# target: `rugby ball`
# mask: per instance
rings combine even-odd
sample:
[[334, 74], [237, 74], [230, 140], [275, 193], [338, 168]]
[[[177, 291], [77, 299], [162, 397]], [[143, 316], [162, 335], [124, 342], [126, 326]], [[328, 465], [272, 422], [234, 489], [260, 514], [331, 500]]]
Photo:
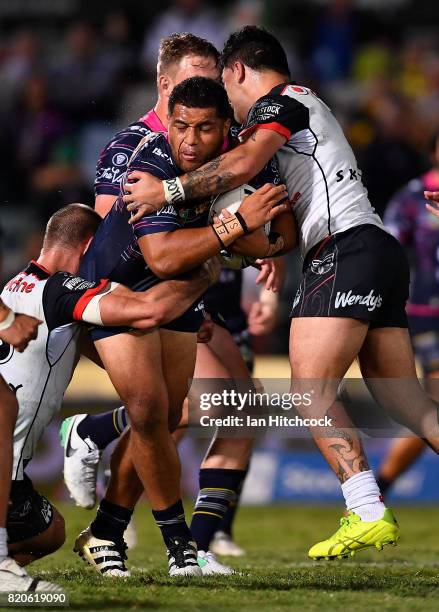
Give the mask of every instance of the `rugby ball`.
[[[234, 189], [219, 195], [213, 201], [209, 213], [208, 222], [212, 224], [215, 216], [221, 217], [221, 211], [225, 209], [233, 214], [236, 213], [245, 197], [252, 194], [256, 189], [246, 183]], [[221, 261], [225, 267], [236, 270], [245, 268], [252, 265], [256, 259], [250, 256], [241, 255], [223, 251], [219, 256]], [[267, 223], [264, 228], [266, 234], [268, 235], [270, 231], [270, 227], [271, 223]]]

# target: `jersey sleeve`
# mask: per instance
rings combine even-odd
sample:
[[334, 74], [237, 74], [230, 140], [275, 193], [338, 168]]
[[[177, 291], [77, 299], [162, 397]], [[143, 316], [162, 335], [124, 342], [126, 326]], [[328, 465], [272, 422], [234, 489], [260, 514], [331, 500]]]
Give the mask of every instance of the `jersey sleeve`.
[[138, 239], [146, 235], [163, 232], [174, 231], [183, 227], [177, 209], [172, 205], [168, 205], [153, 214], [143, 216], [143, 217], [133, 224], [133, 230], [136, 238]]
[[110, 195], [114, 195], [115, 198], [119, 195], [122, 182], [125, 176], [130, 158], [144, 136], [152, 132], [145, 126], [134, 124], [126, 129], [117, 133], [109, 143], [102, 150], [97, 163], [94, 187], [96, 196], [101, 194]]
[[288, 141], [292, 135], [300, 131], [309, 127], [309, 109], [295, 99], [285, 95], [275, 94], [270, 94], [257, 101], [250, 111], [247, 122], [243, 129], [239, 132], [239, 139], [241, 142], [247, 139], [251, 134], [260, 129], [265, 129], [273, 131], [283, 136]]
[[[134, 152], [132, 159], [129, 164], [128, 172], [135, 170], [149, 173], [161, 180], [171, 179], [177, 177], [177, 171], [170, 155], [170, 151], [161, 135], [146, 142], [144, 146], [140, 146], [138, 150]], [[182, 225], [177, 208], [169, 203], [154, 213], [145, 215], [133, 224], [134, 236], [138, 239], [146, 235], [163, 232], [175, 231], [176, 229], [180, 229]]]
[[49, 330], [54, 329], [63, 325], [77, 321], [82, 321], [82, 316], [84, 311], [90, 300], [109, 284], [109, 280], [92, 281], [88, 281], [80, 277], [64, 272], [58, 272], [49, 278], [44, 289], [43, 298], [43, 304], [45, 316]]

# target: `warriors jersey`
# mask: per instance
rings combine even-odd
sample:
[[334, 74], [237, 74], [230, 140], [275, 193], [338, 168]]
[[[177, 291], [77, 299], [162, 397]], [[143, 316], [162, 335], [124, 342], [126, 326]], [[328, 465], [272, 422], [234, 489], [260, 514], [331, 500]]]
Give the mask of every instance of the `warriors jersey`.
[[281, 178], [286, 185], [290, 196], [300, 232], [301, 250], [303, 257], [315, 245], [329, 235], [337, 233], [362, 224], [371, 224], [383, 228], [382, 221], [370, 204], [353, 151], [347, 141], [340, 126], [328, 107], [310, 89], [291, 83], [284, 83], [274, 88], [254, 104], [249, 112], [246, 124], [239, 134], [239, 140], [244, 141], [257, 129], [267, 129], [278, 133], [287, 140], [276, 154], [279, 164]]
[[45, 428], [60, 408], [65, 391], [71, 379], [78, 357], [79, 322], [83, 320], [83, 313], [90, 300], [107, 285], [107, 281], [90, 282], [68, 273], [60, 272], [52, 275], [35, 262], [31, 262], [26, 269], [7, 283], [1, 295], [2, 300], [14, 311], [32, 316], [42, 321], [38, 329], [37, 339], [31, 342], [23, 353], [16, 352], [13, 347], [5, 343], [0, 343], [0, 373], [16, 395], [19, 406], [19, 410], [14, 435], [14, 453], [12, 478], [17, 481], [23, 479], [23, 468], [32, 457], [36, 446]]

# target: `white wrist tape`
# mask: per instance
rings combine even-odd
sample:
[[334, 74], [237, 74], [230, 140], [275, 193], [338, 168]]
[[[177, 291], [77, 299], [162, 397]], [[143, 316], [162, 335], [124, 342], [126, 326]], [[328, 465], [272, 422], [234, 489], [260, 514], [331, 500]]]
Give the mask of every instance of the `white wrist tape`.
[[177, 176], [175, 178], [164, 180], [162, 182], [164, 189], [164, 193], [167, 204], [177, 204], [185, 201], [185, 196], [184, 189], [180, 180]]
[[15, 313], [11, 310], [9, 310], [8, 314], [4, 320], [0, 322], [0, 331], [3, 331], [11, 327], [15, 319]]
[[92, 298], [85, 308], [82, 315], [82, 321], [93, 324], [101, 326], [103, 325], [103, 323], [100, 312], [100, 308], [99, 303], [102, 298], [115, 290], [119, 285], [119, 283], [111, 282], [105, 290]]

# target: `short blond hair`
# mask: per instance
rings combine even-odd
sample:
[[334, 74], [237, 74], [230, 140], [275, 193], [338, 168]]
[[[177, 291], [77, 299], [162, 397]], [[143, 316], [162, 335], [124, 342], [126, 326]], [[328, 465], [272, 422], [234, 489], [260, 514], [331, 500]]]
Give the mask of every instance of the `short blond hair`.
[[43, 248], [48, 249], [58, 246], [65, 248], [75, 248], [87, 240], [94, 235], [102, 219], [97, 212], [88, 205], [77, 203], [73, 203], [60, 209], [52, 215], [47, 224], [43, 244]]
[[157, 68], [157, 75], [159, 76], [167, 72], [171, 66], [179, 63], [183, 57], [190, 55], [194, 55], [206, 58], [213, 58], [218, 65], [219, 61], [219, 53], [213, 44], [206, 40], [190, 33], [175, 33], [160, 40]]

